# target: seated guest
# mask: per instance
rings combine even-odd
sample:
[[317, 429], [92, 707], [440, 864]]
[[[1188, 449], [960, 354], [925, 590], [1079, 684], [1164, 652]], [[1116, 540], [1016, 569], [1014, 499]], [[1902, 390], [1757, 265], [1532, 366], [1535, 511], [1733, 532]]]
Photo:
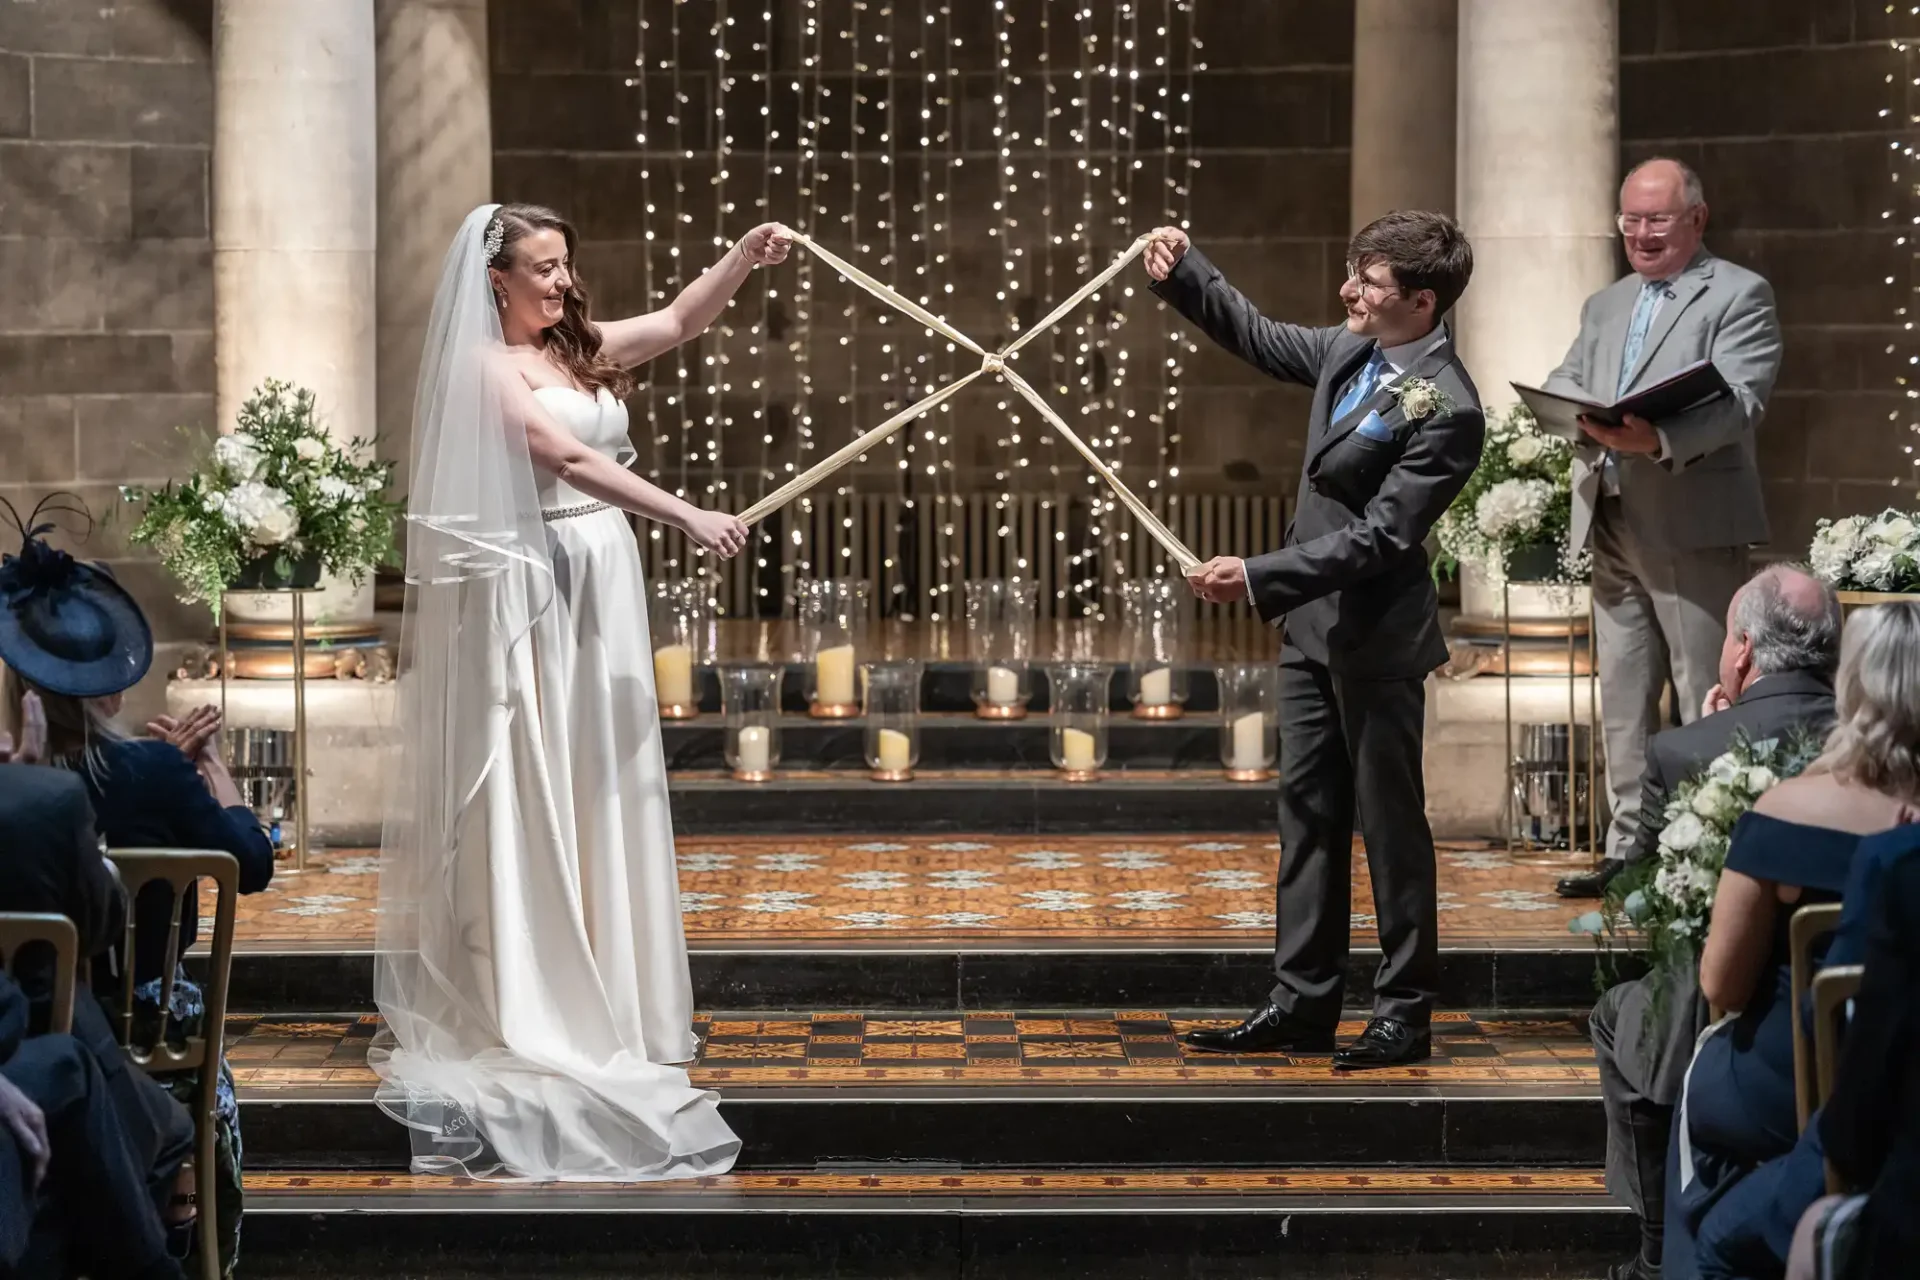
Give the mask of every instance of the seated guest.
[[152, 1172], [137, 1165], [95, 1056], [69, 1034], [27, 1037], [29, 1002], [8, 977], [0, 973], [0, 1273], [22, 1277], [84, 1274], [96, 1280], [179, 1280], [185, 1273], [168, 1251], [159, 1213], [145, 1191]]
[[[1763, 570], [1739, 590], [1730, 606], [1717, 683], [1701, 720], [1656, 736], [1649, 745], [1639, 833], [1643, 857], [1652, 857], [1670, 792], [1744, 735], [1752, 741], [1798, 730], [1823, 734], [1834, 717], [1833, 677], [1839, 651], [1840, 611], [1831, 589], [1799, 568], [1781, 565]], [[1616, 1280], [1657, 1275], [1661, 1250], [1666, 1160], [1674, 1107], [1706, 1010], [1693, 983], [1675, 984], [1657, 1018], [1655, 995], [1648, 981], [1636, 980], [1611, 987], [1595, 1008], [1591, 1023], [1608, 1123], [1607, 1184], [1612, 1195], [1628, 1204], [1640, 1219], [1642, 1241], [1637, 1257], [1612, 1269]]]
[[1856, 999], [1833, 1093], [1817, 1122], [1827, 1153], [1842, 1179], [1865, 1194], [1819, 1201], [1807, 1212], [1793, 1244], [1796, 1255], [1805, 1247], [1812, 1268], [1799, 1274], [1831, 1280], [1858, 1280], [1912, 1274], [1920, 1264], [1920, 857], [1905, 856], [1889, 863], [1873, 910], [1865, 948], [1863, 984]]
[[[239, 860], [241, 892], [265, 889], [273, 872], [273, 847], [239, 794], [218, 753], [218, 714], [205, 707], [181, 724], [157, 723], [160, 739], [134, 739], [117, 722], [123, 691], [141, 679], [151, 662], [151, 633], [138, 605], [102, 569], [86, 566], [29, 535], [20, 554], [0, 561], [0, 659], [8, 666], [5, 710], [18, 724], [30, 693], [44, 706], [47, 763], [74, 772], [85, 787], [101, 834], [110, 847], [163, 847], [224, 850]], [[134, 900], [138, 955], [117, 961], [134, 967], [136, 1025], [150, 1026], [145, 1036], [195, 1034], [205, 1011], [199, 989], [178, 970], [170, 1010], [158, 1009], [172, 900], [172, 889], [160, 883], [144, 886]], [[236, 1255], [240, 1200], [238, 1104], [223, 1061], [218, 1082], [216, 1203], [225, 1265]], [[197, 936], [198, 895], [185, 893], [179, 919], [182, 950]], [[122, 986], [112, 964], [94, 965], [96, 991], [117, 1001]], [[163, 1081], [185, 1103], [196, 1088], [191, 1073], [170, 1073]]]
[[1688, 1073], [1669, 1163], [1663, 1273], [1667, 1280], [1690, 1280], [1702, 1274], [1702, 1223], [1709, 1211], [1759, 1165], [1791, 1151], [1798, 1135], [1794, 1087], [1788, 931], [1792, 912], [1804, 903], [1839, 900], [1860, 839], [1898, 826], [1920, 798], [1920, 605], [1893, 604], [1860, 611], [1846, 627], [1837, 685], [1836, 724], [1820, 757], [1804, 774], [1776, 785], [1737, 823], [1728, 851], [1700, 961], [1700, 990], [1711, 1004], [1734, 1012], [1702, 1038]]

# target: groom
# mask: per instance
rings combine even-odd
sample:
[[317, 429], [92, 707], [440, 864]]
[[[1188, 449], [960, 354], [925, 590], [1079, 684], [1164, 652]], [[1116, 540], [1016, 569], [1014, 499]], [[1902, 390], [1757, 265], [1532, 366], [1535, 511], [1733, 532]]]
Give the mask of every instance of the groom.
[[1145, 258], [1153, 290], [1225, 348], [1276, 379], [1314, 388], [1297, 509], [1281, 549], [1249, 558], [1217, 557], [1189, 574], [1195, 593], [1212, 602], [1249, 600], [1263, 619], [1286, 630], [1280, 660], [1280, 839], [1274, 988], [1265, 1007], [1231, 1029], [1193, 1031], [1185, 1042], [1202, 1051], [1317, 1053], [1333, 1051], [1349, 945], [1351, 833], [1358, 813], [1372, 879], [1383, 959], [1375, 980], [1374, 1015], [1359, 1039], [1333, 1054], [1335, 1068], [1359, 1069], [1410, 1064], [1430, 1057], [1430, 1019], [1438, 969], [1435, 853], [1425, 813], [1422, 768], [1424, 677], [1447, 659], [1423, 541], [1480, 461], [1484, 421], [1478, 398], [1441, 320], [1465, 290], [1473, 267], [1469, 242], [1455, 223], [1440, 213], [1397, 210], [1364, 227], [1351, 239], [1342, 288], [1345, 324], [1316, 329], [1266, 319], [1176, 228], [1159, 228]]

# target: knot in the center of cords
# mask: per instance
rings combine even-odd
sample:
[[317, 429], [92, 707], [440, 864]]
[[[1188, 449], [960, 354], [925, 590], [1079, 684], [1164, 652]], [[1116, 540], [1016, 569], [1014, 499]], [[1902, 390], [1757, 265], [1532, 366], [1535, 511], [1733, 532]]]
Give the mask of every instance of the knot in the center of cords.
[[1004, 369], [1004, 358], [997, 354], [988, 354], [983, 357], [981, 369], [983, 373], [990, 375], [1000, 375]]

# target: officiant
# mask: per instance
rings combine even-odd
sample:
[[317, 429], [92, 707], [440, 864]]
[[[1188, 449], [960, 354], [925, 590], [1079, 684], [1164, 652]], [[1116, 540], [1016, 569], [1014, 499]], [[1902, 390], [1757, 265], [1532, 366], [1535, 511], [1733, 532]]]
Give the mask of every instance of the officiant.
[[1748, 575], [1748, 547], [1770, 537], [1756, 461], [1756, 434], [1778, 371], [1782, 344], [1771, 287], [1764, 277], [1711, 254], [1702, 244], [1709, 213], [1699, 175], [1681, 161], [1655, 157], [1633, 168], [1622, 183], [1617, 221], [1630, 274], [1585, 300], [1577, 338], [1544, 389], [1607, 404], [1662, 381], [1700, 361], [1712, 361], [1732, 393], [1656, 422], [1628, 414], [1617, 427], [1582, 418], [1587, 438], [1573, 461], [1572, 545], [1590, 547], [1608, 782], [1613, 807], [1605, 858], [1594, 872], [1560, 881], [1563, 897], [1596, 897], [1632, 855], [1642, 819], [1639, 803], [1647, 740], [1659, 727], [1661, 693], [1670, 679], [1683, 723], [1727, 704], [1715, 681], [1728, 604]]

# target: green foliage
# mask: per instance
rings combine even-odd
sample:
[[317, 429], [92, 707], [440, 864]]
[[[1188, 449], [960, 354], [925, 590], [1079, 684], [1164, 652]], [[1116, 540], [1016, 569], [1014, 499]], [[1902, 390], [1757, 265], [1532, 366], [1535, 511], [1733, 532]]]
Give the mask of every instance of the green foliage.
[[1585, 582], [1589, 572], [1588, 555], [1570, 550], [1572, 445], [1538, 430], [1530, 410], [1518, 402], [1503, 412], [1489, 410], [1481, 460], [1471, 478], [1435, 527], [1441, 553], [1435, 560], [1435, 574], [1453, 574], [1461, 562], [1473, 563], [1496, 575], [1503, 573], [1509, 555], [1523, 547], [1545, 543], [1561, 547], [1559, 581]]
[[184, 479], [154, 490], [123, 486], [122, 499], [142, 509], [129, 541], [154, 548], [181, 586], [181, 599], [206, 603], [219, 613], [222, 594], [246, 566], [265, 559], [284, 578], [300, 560], [316, 556], [323, 574], [359, 584], [379, 565], [396, 563], [395, 524], [405, 505], [385, 497], [393, 465], [373, 459], [371, 441], [330, 439], [317, 417], [313, 392], [270, 378], [241, 406], [234, 432], [202, 444], [200, 465]]

